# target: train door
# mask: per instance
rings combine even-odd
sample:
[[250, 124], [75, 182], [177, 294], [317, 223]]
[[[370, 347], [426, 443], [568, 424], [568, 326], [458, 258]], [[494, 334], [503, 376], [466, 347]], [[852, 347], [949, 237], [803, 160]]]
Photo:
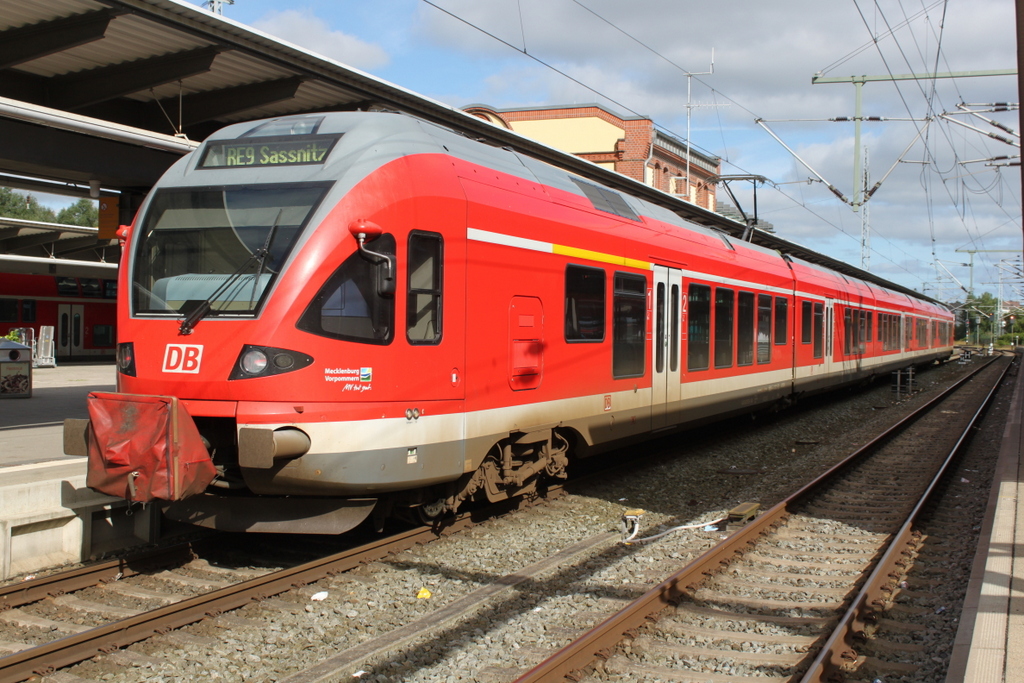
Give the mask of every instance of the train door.
[[824, 369], [825, 373], [831, 373], [836, 366], [834, 362], [834, 348], [833, 343], [835, 335], [835, 323], [833, 314], [834, 308], [834, 300], [830, 298], [826, 298], [825, 302], [824, 319]]
[[652, 428], [657, 429], [670, 426], [675, 422], [671, 417], [672, 406], [681, 399], [680, 351], [682, 296], [681, 270], [655, 265], [654, 270], [654, 286], [652, 294], [652, 303], [654, 318], [651, 353], [653, 370], [652, 379]]
[[82, 355], [84, 338], [84, 304], [58, 304], [57, 355], [64, 358]]

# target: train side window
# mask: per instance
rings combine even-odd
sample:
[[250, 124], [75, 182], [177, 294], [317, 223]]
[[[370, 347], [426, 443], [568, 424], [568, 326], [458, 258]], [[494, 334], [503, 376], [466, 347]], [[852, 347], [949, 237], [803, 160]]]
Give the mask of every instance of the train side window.
[[788, 299], [781, 297], [775, 297], [774, 343], [777, 345], [785, 345], [788, 340]]
[[687, 366], [689, 371], [705, 370], [709, 369], [710, 355], [710, 310], [711, 290], [710, 286], [690, 283], [688, 290], [688, 308], [687, 312], [688, 328], [688, 362]]
[[604, 269], [572, 265], [568, 265], [566, 269], [565, 292], [565, 341], [570, 342], [602, 342], [605, 337], [605, 291], [606, 275]]
[[117, 295], [117, 280], [102, 280], [103, 290], [102, 298], [112, 299], [116, 299]]
[[114, 325], [94, 325], [93, 330], [93, 347], [112, 347], [115, 345], [114, 334]]
[[737, 353], [737, 364], [741, 366], [752, 365], [754, 360], [755, 332], [755, 317], [757, 313], [755, 309], [755, 298], [753, 293], [740, 291], [738, 296]]
[[22, 300], [21, 305], [21, 318], [22, 322], [36, 322], [36, 300]]
[[846, 307], [844, 310], [843, 320], [844, 324], [844, 355], [850, 355], [853, 351], [852, 337], [853, 335], [853, 316], [854, 312], [853, 309]]
[[90, 278], [82, 278], [80, 281], [82, 296], [98, 298], [102, 296], [102, 291], [100, 279]]
[[734, 290], [718, 287], [715, 291], [715, 346], [714, 351], [716, 368], [727, 368], [733, 365], [734, 304]]
[[410, 344], [425, 345], [441, 343], [442, 331], [443, 238], [439, 234], [414, 231], [409, 235], [408, 248], [407, 338]]
[[[297, 328], [316, 335], [356, 342], [384, 345], [390, 344], [393, 338], [394, 324], [394, 296], [381, 296], [378, 286], [378, 265], [365, 257], [358, 251], [354, 251], [336, 270], [318, 292], [297, 322]], [[370, 242], [370, 248], [377, 253], [395, 256], [395, 238], [388, 233]]]
[[642, 276], [624, 273], [614, 273], [613, 325], [613, 378], [643, 376], [645, 371], [646, 329], [646, 295], [647, 279]]
[[813, 358], [823, 358], [824, 308], [823, 303], [814, 303], [813, 322]]
[[79, 294], [78, 282], [76, 278], [70, 277], [55, 277], [58, 294], [61, 296], [78, 296]]
[[0, 322], [18, 322], [18, 299], [0, 299]]
[[812, 302], [808, 301], [801, 301], [802, 315], [801, 343], [810, 344], [812, 340], [813, 319], [812, 308]]
[[772, 296], [765, 294], [759, 294], [757, 299], [758, 303], [757, 316], [757, 361], [760, 365], [771, 361], [772, 307]]

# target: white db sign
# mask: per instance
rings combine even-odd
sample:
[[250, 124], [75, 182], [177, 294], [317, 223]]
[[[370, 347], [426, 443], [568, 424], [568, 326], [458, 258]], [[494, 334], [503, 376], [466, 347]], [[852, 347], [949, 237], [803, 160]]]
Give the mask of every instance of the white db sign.
[[199, 374], [203, 349], [202, 345], [168, 344], [166, 347], [162, 371], [169, 373], [184, 373]]

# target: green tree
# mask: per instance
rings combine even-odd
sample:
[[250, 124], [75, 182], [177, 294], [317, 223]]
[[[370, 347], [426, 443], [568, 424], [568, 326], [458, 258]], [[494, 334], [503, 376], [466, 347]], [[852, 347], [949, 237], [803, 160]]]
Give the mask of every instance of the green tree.
[[63, 224], [74, 225], [89, 227], [98, 227], [98, 209], [97, 202], [86, 198], [80, 198], [77, 202], [60, 210], [56, 217], [56, 222]]
[[0, 216], [46, 222], [56, 222], [57, 216], [52, 210], [42, 205], [31, 195], [25, 195], [5, 187], [0, 187]]

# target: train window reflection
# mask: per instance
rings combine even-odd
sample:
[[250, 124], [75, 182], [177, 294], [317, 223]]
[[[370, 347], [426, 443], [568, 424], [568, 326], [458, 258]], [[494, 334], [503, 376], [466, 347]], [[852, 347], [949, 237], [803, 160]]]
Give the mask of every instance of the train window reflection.
[[605, 271], [598, 268], [570, 265], [566, 266], [565, 296], [565, 338], [567, 342], [602, 342], [605, 337]]
[[215, 293], [211, 314], [254, 314], [295, 244], [304, 227], [324, 196], [329, 183], [180, 188], [157, 191], [142, 223], [136, 253], [132, 292], [134, 313], [162, 313], [188, 311]]
[[617, 378], [641, 376], [645, 374], [646, 324], [646, 277], [623, 273], [616, 273], [614, 281], [613, 320], [613, 377]]
[[0, 299], [0, 322], [18, 322], [18, 303], [17, 299]]
[[757, 361], [760, 365], [771, 361], [771, 355], [772, 307], [772, 296], [764, 294], [759, 294], [757, 300], [758, 304], [757, 313]]
[[443, 240], [439, 234], [414, 231], [409, 237], [408, 264], [407, 339], [411, 344], [438, 344], [441, 338], [441, 313]]
[[814, 303], [813, 326], [813, 358], [823, 358], [823, 353], [824, 314], [824, 305], [821, 303]]
[[[299, 329], [322, 336], [358, 342], [387, 345], [392, 341], [394, 324], [394, 297], [380, 296], [377, 285], [378, 266], [355, 250], [340, 266], [316, 295], [297, 323]], [[392, 235], [386, 233], [369, 244], [373, 251], [391, 256], [395, 255], [395, 241]]]
[[688, 308], [687, 312], [688, 326], [688, 337], [687, 348], [688, 362], [687, 366], [689, 371], [709, 369], [710, 355], [710, 311], [711, 289], [708, 285], [690, 284], [688, 290]]
[[801, 301], [802, 322], [801, 337], [801, 343], [808, 344], [812, 342], [812, 329], [813, 325], [812, 316], [812, 302], [808, 301]]
[[753, 293], [747, 292], [740, 292], [738, 296], [738, 319], [737, 342], [737, 365], [753, 365], [755, 336], [754, 332], [755, 326], [755, 298]]
[[734, 307], [734, 292], [730, 289], [718, 287], [715, 293], [715, 346], [714, 351], [716, 368], [724, 368], [731, 367], [733, 363]]
[[788, 341], [788, 300], [783, 297], [775, 297], [774, 341], [775, 345], [785, 345]]

